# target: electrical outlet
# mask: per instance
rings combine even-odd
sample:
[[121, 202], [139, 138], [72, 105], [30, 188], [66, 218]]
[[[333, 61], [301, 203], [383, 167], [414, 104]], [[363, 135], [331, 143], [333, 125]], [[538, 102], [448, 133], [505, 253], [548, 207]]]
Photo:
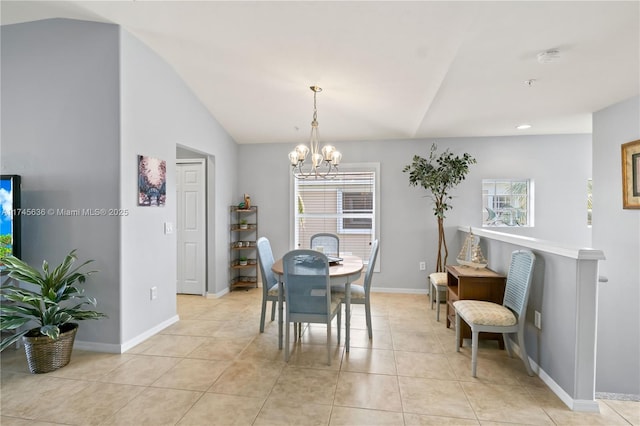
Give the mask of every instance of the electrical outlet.
[[419, 262], [419, 270], [422, 271], [426, 270], [426, 262], [422, 261], [424, 262]]
[[536, 328], [541, 329], [541, 313], [537, 311], [535, 311], [534, 314], [534, 324]]
[[150, 288], [150, 300], [154, 300], [157, 299], [158, 295], [158, 290], [156, 286], [154, 286]]

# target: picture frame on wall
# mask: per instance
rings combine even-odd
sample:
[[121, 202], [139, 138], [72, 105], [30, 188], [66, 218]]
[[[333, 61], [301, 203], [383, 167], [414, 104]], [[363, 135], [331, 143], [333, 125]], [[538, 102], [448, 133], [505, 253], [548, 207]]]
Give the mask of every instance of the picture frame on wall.
[[640, 140], [629, 142], [621, 145], [622, 165], [623, 202], [623, 209], [640, 209]]
[[138, 206], [164, 206], [166, 199], [166, 161], [156, 158], [142, 155], [138, 155]]

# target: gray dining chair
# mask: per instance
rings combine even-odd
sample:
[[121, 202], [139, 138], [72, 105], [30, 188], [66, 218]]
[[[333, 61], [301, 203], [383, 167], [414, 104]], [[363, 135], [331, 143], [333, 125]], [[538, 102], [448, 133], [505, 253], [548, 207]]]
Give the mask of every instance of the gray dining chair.
[[[365, 306], [366, 323], [368, 331], [369, 339], [372, 339], [372, 327], [371, 312], [370, 293], [374, 267], [376, 262], [379, 249], [379, 243], [377, 239], [372, 242], [371, 249], [364, 280], [363, 285], [350, 284], [351, 304], [364, 304]], [[333, 292], [341, 297], [341, 302], [346, 303], [346, 294], [345, 284], [332, 285], [332, 292]]]
[[339, 249], [339, 238], [337, 235], [330, 233], [317, 233], [312, 236], [310, 240], [310, 247], [312, 250], [316, 250], [320, 247], [322, 247], [322, 251], [325, 255], [339, 257], [340, 250]]
[[516, 333], [522, 359], [529, 376], [533, 375], [526, 351], [524, 333], [526, 309], [529, 296], [535, 261], [535, 255], [529, 250], [517, 250], [512, 253], [510, 267], [508, 272], [504, 297], [502, 305], [487, 301], [467, 300], [458, 300], [453, 303], [456, 316], [456, 352], [460, 350], [461, 321], [465, 322], [471, 327], [472, 335], [472, 376], [476, 377], [478, 342], [478, 336], [480, 332], [503, 333], [504, 344], [510, 357], [512, 356], [509, 335]]
[[331, 290], [328, 259], [326, 255], [313, 250], [300, 249], [288, 252], [283, 259], [283, 280], [285, 289], [286, 309], [285, 323], [286, 327], [285, 340], [285, 350], [284, 359], [288, 363], [290, 354], [290, 323], [317, 323], [326, 324], [327, 330], [327, 357], [328, 365], [331, 365], [331, 351], [330, 347], [331, 333], [331, 321], [337, 316], [338, 336], [338, 343], [340, 342], [341, 316], [341, 300], [339, 296], [332, 294]]
[[279, 284], [272, 270], [274, 259], [271, 246], [269, 240], [265, 237], [260, 237], [257, 242], [257, 249], [261, 274], [262, 280], [262, 287], [263, 291], [262, 304], [260, 323], [260, 333], [264, 332], [267, 302], [271, 300], [271, 321], [275, 320], [276, 305], [279, 298]]

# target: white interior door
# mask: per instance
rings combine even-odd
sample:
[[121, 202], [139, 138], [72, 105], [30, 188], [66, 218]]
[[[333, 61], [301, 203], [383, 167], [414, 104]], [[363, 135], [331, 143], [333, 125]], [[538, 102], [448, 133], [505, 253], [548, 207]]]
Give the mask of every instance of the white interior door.
[[206, 177], [204, 160], [196, 159], [192, 160], [179, 160], [176, 165], [177, 173], [177, 245], [177, 293], [205, 295], [206, 287]]

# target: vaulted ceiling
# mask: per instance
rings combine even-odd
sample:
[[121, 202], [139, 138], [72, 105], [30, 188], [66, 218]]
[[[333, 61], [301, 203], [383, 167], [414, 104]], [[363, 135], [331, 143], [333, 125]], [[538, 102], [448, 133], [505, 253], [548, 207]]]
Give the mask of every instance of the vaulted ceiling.
[[[323, 88], [317, 100], [321, 140], [328, 141], [399, 139], [526, 134], [591, 133], [591, 113], [640, 93], [640, 1], [586, 1], [503, 1], [317, 2], [167, 1], [51, 2], [1, 1], [2, 25], [58, 17], [113, 23], [134, 34], [171, 65], [214, 116], [238, 143], [295, 142], [308, 138], [313, 104], [312, 84]], [[557, 60], [541, 64], [538, 53], [557, 49]], [[529, 130], [516, 130], [517, 124], [530, 123]]]

